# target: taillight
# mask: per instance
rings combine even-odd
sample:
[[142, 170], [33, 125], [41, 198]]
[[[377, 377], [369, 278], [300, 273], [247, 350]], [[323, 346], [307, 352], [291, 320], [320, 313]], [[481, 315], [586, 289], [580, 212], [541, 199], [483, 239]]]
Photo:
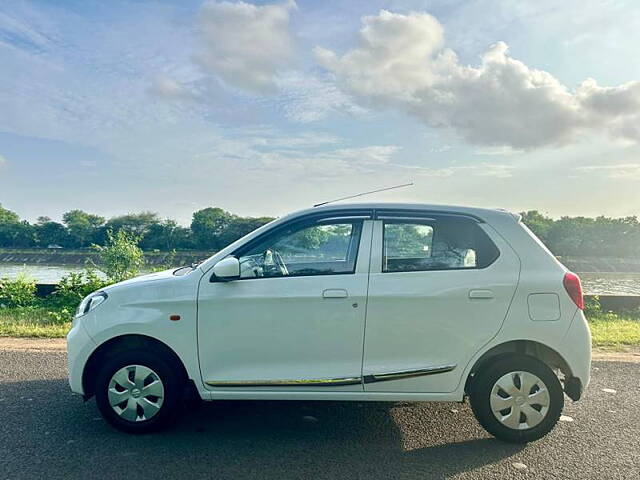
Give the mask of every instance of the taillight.
[[563, 282], [564, 287], [570, 297], [579, 309], [584, 309], [584, 304], [583, 293], [580, 278], [575, 274], [571, 272], [567, 272], [564, 277]]

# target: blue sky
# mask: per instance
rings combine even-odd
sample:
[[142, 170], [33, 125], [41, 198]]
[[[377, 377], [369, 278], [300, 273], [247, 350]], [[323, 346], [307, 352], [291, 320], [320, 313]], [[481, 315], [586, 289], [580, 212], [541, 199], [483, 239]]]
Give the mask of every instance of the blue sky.
[[415, 187], [372, 196], [372, 200], [467, 204], [516, 210], [538, 209], [553, 215], [640, 215], [640, 3], [633, 1], [358, 1], [211, 2], [71, 1], [9, 2], [0, 4], [0, 203], [31, 220], [42, 214], [58, 219], [64, 211], [78, 208], [108, 216], [147, 209], [187, 224], [194, 210], [213, 205], [244, 215], [277, 215], [335, 197], [413, 180]]

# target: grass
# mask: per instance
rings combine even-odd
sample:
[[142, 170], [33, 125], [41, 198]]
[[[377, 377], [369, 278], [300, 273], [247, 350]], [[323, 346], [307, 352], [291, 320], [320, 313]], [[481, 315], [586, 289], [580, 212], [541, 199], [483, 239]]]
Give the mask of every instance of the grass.
[[[22, 337], [57, 338], [65, 337], [71, 326], [70, 322], [64, 320], [54, 313], [41, 308], [1, 308], [0, 313], [0, 336]], [[594, 347], [611, 347], [615, 349], [621, 349], [634, 346], [640, 346], [640, 314], [626, 316], [610, 313], [601, 313], [591, 317], [589, 321], [592, 337], [592, 343]]]
[[621, 348], [633, 346], [640, 346], [640, 318], [636, 317], [618, 315], [610, 313], [606, 313], [589, 319], [589, 324], [592, 336], [592, 343], [594, 347], [610, 347]]
[[0, 336], [19, 337], [56, 338], [60, 338], [65, 337], [71, 327], [71, 322], [61, 320], [53, 313], [41, 308], [2, 308], [0, 311]]

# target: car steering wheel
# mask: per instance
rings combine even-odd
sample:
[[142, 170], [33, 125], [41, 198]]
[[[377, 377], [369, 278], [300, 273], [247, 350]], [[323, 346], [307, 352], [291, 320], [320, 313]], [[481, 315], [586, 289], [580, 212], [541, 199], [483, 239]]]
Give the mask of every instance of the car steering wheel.
[[280, 253], [275, 250], [267, 249], [263, 255], [263, 266], [265, 273], [272, 274], [272, 276], [275, 272], [279, 276], [288, 276], [289, 274], [288, 270], [284, 261]]

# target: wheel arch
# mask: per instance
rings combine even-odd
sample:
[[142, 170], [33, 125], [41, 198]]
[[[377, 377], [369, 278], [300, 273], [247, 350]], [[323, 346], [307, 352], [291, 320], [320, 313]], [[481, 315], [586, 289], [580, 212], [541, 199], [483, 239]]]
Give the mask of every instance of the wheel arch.
[[187, 371], [183, 362], [173, 349], [160, 340], [146, 335], [136, 334], [125, 334], [110, 339], [99, 345], [91, 354], [85, 365], [82, 376], [82, 383], [85, 399], [91, 398], [94, 394], [94, 384], [93, 380], [104, 361], [107, 358], [121, 352], [134, 349], [140, 349], [151, 350], [168, 358], [178, 369], [180, 374], [185, 381], [189, 379]]
[[542, 343], [532, 340], [526, 340], [513, 340], [502, 343], [491, 348], [481, 355], [475, 362], [473, 366], [467, 375], [465, 386], [465, 393], [469, 392], [475, 373], [482, 369], [486, 365], [500, 358], [514, 354], [531, 356], [541, 361], [553, 370], [560, 370], [564, 376], [565, 380], [573, 378], [570, 366], [564, 358], [554, 349]]

